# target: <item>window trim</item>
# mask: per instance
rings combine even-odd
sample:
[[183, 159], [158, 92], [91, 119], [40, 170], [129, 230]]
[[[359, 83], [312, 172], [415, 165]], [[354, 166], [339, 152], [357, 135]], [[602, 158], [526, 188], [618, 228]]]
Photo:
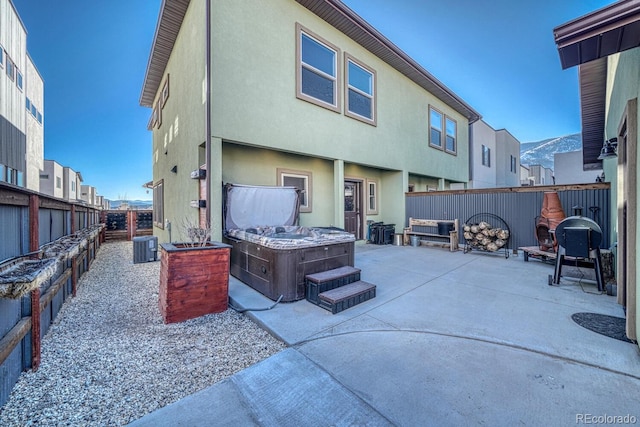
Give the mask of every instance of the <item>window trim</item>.
[[[457, 121], [450, 117], [446, 115], [444, 117], [444, 148], [445, 152], [449, 153], [450, 154], [457, 155], [457, 140], [458, 142], [457, 133]], [[447, 147], [447, 139], [449, 135], [448, 136], [447, 127], [447, 121], [448, 121], [452, 122], [455, 127], [454, 132], [455, 130], [455, 134], [453, 136], [454, 150], [449, 150]]]
[[[345, 75], [344, 94], [345, 106], [344, 115], [371, 125], [377, 126], [377, 74], [375, 70], [357, 59], [346, 52], [344, 54], [344, 77]], [[366, 71], [370, 73], [372, 77], [371, 95], [362, 92], [359, 88], [353, 87], [349, 84], [349, 64], [350, 62]], [[372, 119], [351, 111], [349, 107], [349, 90], [352, 89], [362, 95], [371, 99], [372, 105], [371, 111]]]
[[[303, 100], [341, 114], [341, 85], [342, 85], [340, 68], [341, 66], [341, 51], [338, 47], [304, 27], [300, 23], [296, 23], [296, 98]], [[313, 97], [302, 92], [302, 72], [303, 68], [312, 67], [312, 66], [303, 67], [302, 56], [302, 36], [303, 34], [329, 49], [335, 53], [334, 67], [336, 76], [330, 76], [334, 83], [334, 104], [330, 104], [317, 98]], [[315, 72], [315, 67], [307, 69], [311, 69]], [[324, 73], [322, 75], [329, 76]]]
[[277, 174], [277, 181], [279, 186], [284, 186], [284, 180], [285, 176], [288, 176], [296, 178], [304, 178], [306, 183], [304, 191], [306, 192], [306, 204], [300, 204], [300, 213], [308, 213], [312, 212], [312, 173], [308, 171], [295, 170], [282, 168], [277, 168], [276, 172]]
[[[481, 145], [482, 155], [482, 165], [491, 168], [491, 148], [483, 144]], [[487, 160], [485, 164], [485, 150], [486, 148], [487, 156]]]
[[165, 108], [164, 107], [169, 97], [169, 74], [167, 74], [165, 82], [163, 86], [161, 97], [162, 97], [161, 108]]
[[153, 185], [153, 214], [153, 225], [161, 229], [164, 229], [164, 180], [162, 179]]
[[[443, 137], [445, 130], [443, 125], [444, 121], [445, 114], [443, 112], [431, 105], [429, 105], [428, 114], [429, 134], [428, 132], [429, 146], [435, 148], [439, 150], [444, 150], [444, 144]], [[440, 131], [439, 145], [434, 144], [431, 137], [432, 133], [432, 127], [433, 129], [431, 117], [432, 115], [432, 110], [441, 115], [440, 116], [440, 126], [439, 133]]]
[[[366, 214], [369, 215], [375, 215], [379, 214], [379, 188], [377, 179], [372, 179], [366, 178], [367, 197]], [[371, 202], [372, 196], [374, 201], [374, 207], [375, 208], [371, 209]], [[374, 189], [373, 192], [373, 196], [371, 193], [371, 185]]]
[[16, 69], [15, 63], [7, 56], [6, 67], [6, 73], [7, 75], [11, 81], [15, 81], [15, 77]]

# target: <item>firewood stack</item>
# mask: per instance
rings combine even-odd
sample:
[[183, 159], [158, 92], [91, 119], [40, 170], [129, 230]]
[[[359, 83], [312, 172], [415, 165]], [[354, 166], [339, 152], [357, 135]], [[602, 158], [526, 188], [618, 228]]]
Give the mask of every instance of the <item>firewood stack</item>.
[[482, 221], [477, 224], [465, 224], [463, 227], [464, 237], [467, 243], [473, 247], [492, 252], [494, 252], [506, 245], [509, 237], [509, 230], [497, 227], [494, 227], [486, 221]]

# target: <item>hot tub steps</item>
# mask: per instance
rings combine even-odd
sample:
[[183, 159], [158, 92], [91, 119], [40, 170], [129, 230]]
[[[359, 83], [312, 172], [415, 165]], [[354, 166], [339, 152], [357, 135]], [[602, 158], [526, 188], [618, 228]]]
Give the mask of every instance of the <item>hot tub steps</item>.
[[335, 314], [373, 298], [376, 296], [376, 286], [370, 283], [363, 281], [358, 281], [323, 292], [319, 294], [319, 306], [328, 310]]
[[360, 276], [361, 270], [351, 266], [343, 266], [338, 268], [317, 273], [311, 274], [305, 276], [306, 290], [306, 299], [313, 304], [320, 305], [319, 294], [328, 291], [360, 280]]

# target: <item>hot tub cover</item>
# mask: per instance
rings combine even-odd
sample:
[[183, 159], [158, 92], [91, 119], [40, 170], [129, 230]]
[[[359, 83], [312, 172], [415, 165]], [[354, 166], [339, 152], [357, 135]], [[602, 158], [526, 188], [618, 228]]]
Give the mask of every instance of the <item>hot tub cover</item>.
[[297, 224], [300, 204], [299, 191], [294, 187], [250, 186], [227, 183], [225, 187], [224, 196], [224, 224], [225, 232], [232, 230], [242, 230], [254, 227], [283, 226], [292, 226]]
[[224, 220], [225, 236], [247, 241], [275, 249], [291, 249], [355, 241], [355, 235], [333, 227], [305, 227], [297, 226], [300, 205], [299, 190], [293, 187], [251, 186], [232, 184], [225, 184]]

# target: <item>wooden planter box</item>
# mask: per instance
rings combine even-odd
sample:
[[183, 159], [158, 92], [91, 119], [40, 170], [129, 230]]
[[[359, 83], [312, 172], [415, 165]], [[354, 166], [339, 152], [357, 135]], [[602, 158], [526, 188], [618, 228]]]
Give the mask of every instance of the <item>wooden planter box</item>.
[[165, 323], [174, 323], [212, 313], [224, 312], [228, 307], [228, 289], [230, 250], [231, 246], [213, 241], [204, 247], [191, 247], [183, 243], [161, 243], [161, 264], [159, 298], [159, 308]]

